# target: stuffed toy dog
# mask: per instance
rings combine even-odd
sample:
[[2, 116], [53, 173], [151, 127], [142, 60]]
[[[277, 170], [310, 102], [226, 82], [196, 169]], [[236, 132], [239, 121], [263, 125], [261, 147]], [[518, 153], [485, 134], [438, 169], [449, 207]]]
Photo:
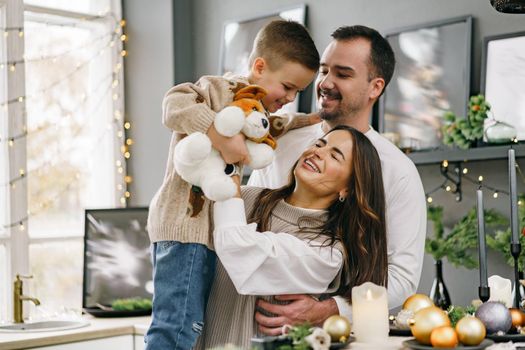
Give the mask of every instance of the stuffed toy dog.
[[[260, 169], [270, 164], [273, 160], [276, 143], [269, 133], [270, 124], [261, 101], [266, 94], [264, 89], [255, 85], [248, 85], [237, 92], [232, 103], [217, 114], [214, 123], [215, 128], [220, 135], [231, 137], [241, 132], [246, 136], [246, 144], [250, 159], [249, 166], [255, 169]], [[207, 198], [214, 201], [221, 201], [231, 198], [236, 194], [237, 188], [230, 176], [225, 173], [225, 169], [234, 167], [225, 163], [219, 152], [212, 147], [211, 141], [204, 133], [196, 132], [185, 137], [176, 145], [174, 155], [175, 169], [182, 178], [189, 183], [200, 188]]]

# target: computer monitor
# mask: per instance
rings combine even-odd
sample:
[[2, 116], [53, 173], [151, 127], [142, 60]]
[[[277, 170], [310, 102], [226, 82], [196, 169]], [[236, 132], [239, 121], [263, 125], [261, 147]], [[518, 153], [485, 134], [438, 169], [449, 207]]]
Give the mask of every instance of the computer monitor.
[[150, 255], [150, 241], [146, 229], [148, 207], [135, 208], [93, 209], [85, 210], [84, 260], [83, 279], [83, 308], [96, 308], [101, 305], [110, 306], [115, 299], [130, 298], [147, 298], [151, 299], [153, 294], [152, 267]]

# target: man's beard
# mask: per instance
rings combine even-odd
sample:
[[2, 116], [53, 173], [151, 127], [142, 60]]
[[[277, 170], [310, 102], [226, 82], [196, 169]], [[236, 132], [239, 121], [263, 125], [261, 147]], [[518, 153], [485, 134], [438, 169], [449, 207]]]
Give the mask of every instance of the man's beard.
[[[343, 116], [343, 112], [341, 108], [341, 105], [337, 106], [337, 108], [331, 112], [327, 112], [322, 106], [320, 103], [319, 108], [319, 112], [321, 119], [328, 122], [332, 122], [337, 120], [341, 118]], [[321, 90], [319, 96], [319, 100], [321, 97], [321, 95], [334, 99], [338, 99], [341, 103], [342, 97], [337, 91], [329, 90]]]
[[340, 108], [338, 108], [335, 110], [331, 112], [329, 112], [325, 111], [321, 106], [319, 113], [321, 119], [328, 122], [332, 122], [337, 120], [341, 118], [342, 114]]

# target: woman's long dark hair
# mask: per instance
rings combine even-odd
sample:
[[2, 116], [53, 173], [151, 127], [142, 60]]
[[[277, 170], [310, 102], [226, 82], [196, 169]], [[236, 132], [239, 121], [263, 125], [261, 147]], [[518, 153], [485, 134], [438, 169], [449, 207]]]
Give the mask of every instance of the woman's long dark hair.
[[[342, 203], [337, 199], [327, 208], [328, 214], [327, 220], [319, 227], [321, 234], [329, 237], [331, 246], [337, 241], [341, 242], [344, 248], [345, 262], [345, 275], [342, 279], [342, 285], [337, 294], [346, 296], [350, 300], [352, 287], [357, 286], [365, 282], [369, 281], [379, 285], [387, 286], [388, 267], [385, 210], [385, 198], [380, 160], [377, 151], [368, 138], [358, 131], [348, 126], [341, 125], [331, 129], [328, 133], [338, 130], [344, 130], [350, 133], [353, 141], [352, 154], [351, 174], [348, 181], [348, 195]], [[260, 194], [250, 218], [252, 222], [257, 222], [259, 232], [269, 231], [271, 213], [279, 201], [290, 196], [294, 191], [296, 184], [293, 174], [294, 166], [291, 173], [289, 183], [281, 188], [273, 190], [265, 190]]]

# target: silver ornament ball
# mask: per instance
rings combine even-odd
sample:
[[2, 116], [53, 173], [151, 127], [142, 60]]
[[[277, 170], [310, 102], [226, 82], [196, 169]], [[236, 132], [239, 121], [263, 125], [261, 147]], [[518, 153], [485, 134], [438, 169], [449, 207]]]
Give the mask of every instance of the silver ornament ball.
[[507, 333], [510, 329], [512, 325], [512, 320], [510, 312], [508, 308], [503, 304], [498, 302], [488, 301], [490, 302], [483, 303], [478, 309], [475, 314], [476, 317], [482, 321], [486, 328], [487, 334], [493, 334], [499, 332]]

